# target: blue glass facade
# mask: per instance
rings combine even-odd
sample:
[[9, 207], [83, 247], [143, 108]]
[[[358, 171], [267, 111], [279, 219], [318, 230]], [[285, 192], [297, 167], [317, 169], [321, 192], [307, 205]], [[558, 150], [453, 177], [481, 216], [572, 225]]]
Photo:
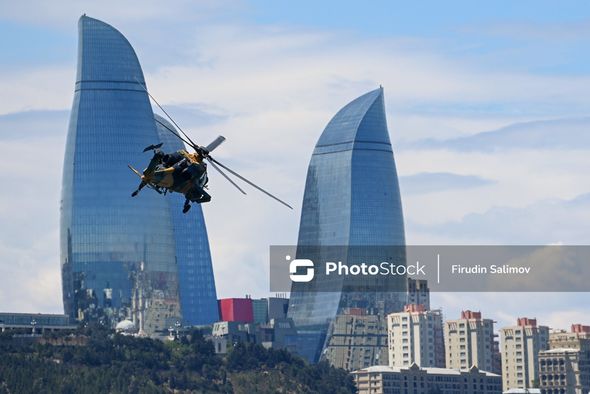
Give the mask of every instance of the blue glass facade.
[[[175, 235], [176, 259], [178, 267], [179, 285], [181, 308], [184, 324], [189, 325], [201, 325], [208, 324], [218, 321], [219, 313], [208, 238], [201, 205], [195, 203], [187, 214], [183, 214], [184, 195], [172, 193], [165, 197], [169, 203], [169, 209]], [[155, 117], [159, 140], [163, 143], [162, 150], [168, 152], [186, 148], [178, 138], [171, 134], [169, 130], [179, 131], [169, 122], [156, 113]]]
[[[206, 271], [209, 292], [215, 292], [208, 248], [200, 209], [196, 209], [190, 223], [181, 228], [175, 214], [174, 200], [146, 190], [134, 199], [130, 195], [140, 180], [127, 168], [127, 164], [144, 166], [150, 158], [142, 149], [161, 140], [148, 97], [137, 81], [145, 83], [142, 71], [134, 50], [122, 34], [108, 24], [83, 15], [79, 22], [78, 64], [74, 98], [67, 139], [64, 163], [61, 209], [61, 254], [63, 297], [66, 314], [79, 319], [105, 319], [112, 323], [131, 315], [148, 334], [166, 328], [181, 317], [179, 270], [189, 270], [189, 259], [193, 256], [205, 270], [194, 274], [193, 278]], [[213, 308], [208, 306], [200, 320], [217, 320], [217, 312], [206, 315]], [[190, 303], [188, 316], [194, 317], [195, 305]], [[184, 232], [189, 226], [193, 233]], [[196, 232], [202, 224], [204, 230]], [[186, 297], [196, 293], [188, 291]]]
[[[309, 165], [304, 195], [298, 242], [299, 246], [342, 246], [405, 245], [405, 239], [401, 201], [393, 153], [387, 128], [382, 87], [356, 99], [340, 110], [329, 123], [318, 140]], [[293, 318], [299, 333], [297, 348], [298, 352], [313, 362], [318, 361], [329, 338], [329, 327], [335, 316], [348, 307], [358, 307], [368, 310], [380, 310], [385, 313], [401, 308], [405, 298], [405, 278], [399, 277], [395, 285], [399, 292], [390, 293], [328, 292], [309, 291], [304, 284], [295, 283], [292, 288], [289, 310], [289, 317]]]

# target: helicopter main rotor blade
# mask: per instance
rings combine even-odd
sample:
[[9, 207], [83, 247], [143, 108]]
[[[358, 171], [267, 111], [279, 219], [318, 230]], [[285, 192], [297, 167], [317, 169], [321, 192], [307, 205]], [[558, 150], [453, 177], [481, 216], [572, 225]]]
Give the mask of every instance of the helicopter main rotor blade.
[[191, 146], [191, 144], [173, 130], [170, 128], [165, 124], [156, 118], [155, 117], [155, 121], [170, 132], [182, 141], [188, 145]]
[[270, 197], [289, 208], [294, 209], [290, 205], [270, 193], [247, 179], [236, 172], [232, 170], [218, 161], [214, 159], [210, 156], [206, 157], [213, 163], [218, 165], [226, 170], [233, 175], [237, 177], [263, 193]]
[[191, 142], [189, 143], [188, 143], [193, 149], [197, 150], [199, 146], [193, 142], [190, 138], [180, 127], [158, 102], [149, 92], [145, 86], [139, 81], [136, 76], [136, 78], [135, 78], [137, 82], [154, 102], [163, 112], [168, 118], [177, 128], [182, 134], [186, 138]]
[[205, 147], [205, 150], [210, 153], [211, 152], [224, 142], [226, 140], [225, 137], [224, 137], [220, 135], [213, 141]]
[[217, 166], [214, 162], [210, 161], [210, 163], [214, 169], [215, 169], [227, 180], [234, 186], [242, 193], [245, 195], [247, 194], [244, 190], [237, 185], [234, 181]]

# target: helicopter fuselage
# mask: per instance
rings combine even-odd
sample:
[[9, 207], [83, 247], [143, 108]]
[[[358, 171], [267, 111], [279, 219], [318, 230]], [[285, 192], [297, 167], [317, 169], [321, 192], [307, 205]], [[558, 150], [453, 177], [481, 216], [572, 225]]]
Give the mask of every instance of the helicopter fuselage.
[[175, 192], [183, 194], [188, 201], [201, 203], [210, 201], [210, 195], [204, 191], [208, 183], [207, 169], [202, 157], [197, 153], [190, 153], [184, 150], [180, 150], [176, 153], [177, 161], [172, 165], [166, 165], [161, 158], [165, 155], [158, 151], [155, 152], [148, 166], [141, 174], [131, 166], [130, 167], [141, 179], [141, 183], [137, 191], [132, 194], [134, 196], [146, 185], [160, 193]]
[[195, 185], [203, 188], [206, 186], [207, 178], [206, 174], [207, 170], [202, 158], [198, 153], [192, 154], [184, 150], [177, 151], [183, 158], [183, 165], [166, 167], [162, 162], [158, 163], [156, 154], [152, 160], [156, 163], [150, 163], [143, 173], [142, 180], [157, 187], [164, 188], [174, 192], [185, 194]]

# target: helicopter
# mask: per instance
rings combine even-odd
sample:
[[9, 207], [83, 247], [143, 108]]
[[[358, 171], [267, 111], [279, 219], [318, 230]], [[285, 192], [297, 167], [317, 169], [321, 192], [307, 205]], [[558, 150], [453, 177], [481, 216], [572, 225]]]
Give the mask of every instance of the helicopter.
[[159, 124], [195, 151], [192, 153], [184, 149], [169, 153], [164, 153], [160, 149], [164, 143], [147, 146], [142, 152], [154, 151], [153, 156], [145, 170], [141, 173], [129, 164], [128, 166], [141, 180], [139, 186], [130, 196], [135, 197], [146, 186], [161, 194], [176, 192], [184, 195], [185, 201], [183, 208], [183, 213], [187, 213], [191, 207], [191, 203], [201, 204], [211, 201], [211, 196], [206, 190], [208, 186], [208, 174], [206, 161], [228, 181], [243, 194], [248, 194], [224, 172], [222, 168], [234, 176], [287, 207], [293, 209], [290, 205], [270, 193], [221, 163], [211, 156], [212, 151], [225, 141], [225, 137], [219, 136], [207, 146], [201, 146], [197, 144], [187, 135], [149, 92], [144, 85], [137, 81], [153, 101], [175, 126], [181, 134], [161, 122]]

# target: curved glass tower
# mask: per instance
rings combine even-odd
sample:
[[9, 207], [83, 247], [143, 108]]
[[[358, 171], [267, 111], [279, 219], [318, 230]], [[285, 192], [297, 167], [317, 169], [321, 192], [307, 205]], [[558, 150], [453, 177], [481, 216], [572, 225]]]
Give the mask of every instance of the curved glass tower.
[[[182, 297], [200, 296], [198, 292], [183, 292], [183, 285], [179, 281], [179, 271], [189, 269], [189, 260], [203, 258], [200, 264], [206, 269], [188, 276], [182, 280], [208, 274], [208, 293], [215, 293], [208, 247], [201, 249], [207, 242], [200, 208], [188, 219], [193, 223], [182, 226], [174, 216], [175, 199], [146, 190], [133, 199], [130, 194], [140, 180], [127, 168], [128, 164], [140, 166], [148, 162], [149, 156], [142, 149], [161, 140], [147, 94], [138, 83], [145, 84], [143, 74], [135, 52], [123, 35], [111, 26], [98, 20], [83, 16], [79, 20], [78, 67], [64, 162], [61, 210], [61, 255], [64, 308], [67, 314], [78, 319], [98, 319], [110, 324], [130, 316], [149, 334], [165, 329], [181, 319], [186, 305], [189, 321], [195, 317], [195, 307], [189, 301], [181, 305]], [[196, 318], [204, 322], [217, 320], [217, 310]], [[212, 300], [205, 310], [209, 313], [217, 305]]]
[[[344, 107], [332, 118], [318, 140], [309, 165], [303, 202], [298, 241], [298, 246], [384, 246], [405, 244], [402, 208], [396, 169], [385, 116], [383, 89], [379, 88], [356, 99]], [[402, 308], [405, 298], [405, 277], [399, 277], [394, 285], [398, 293], [357, 292], [345, 291], [346, 283], [340, 284], [343, 291], [337, 292], [310, 291], [305, 284], [293, 283], [288, 315], [293, 319], [299, 331], [297, 350], [312, 362], [318, 361], [330, 342], [335, 317], [351, 307], [361, 308], [368, 313], [388, 313]], [[359, 248], [354, 248], [355, 257], [362, 261], [369, 261], [374, 249], [366, 249], [367, 255], [359, 255]]]
[[[175, 241], [176, 257], [178, 267], [179, 285], [182, 316], [185, 325], [200, 325], [209, 324], [219, 320], [219, 315], [215, 285], [208, 238], [202, 209], [199, 204], [194, 204], [188, 213], [183, 214], [184, 196], [177, 194], [170, 194], [165, 197], [167, 201], [172, 221]], [[155, 118], [159, 139], [163, 143], [162, 150], [169, 152], [185, 148], [184, 144], [168, 130], [172, 130], [179, 134], [175, 127], [164, 118], [156, 114]]]

